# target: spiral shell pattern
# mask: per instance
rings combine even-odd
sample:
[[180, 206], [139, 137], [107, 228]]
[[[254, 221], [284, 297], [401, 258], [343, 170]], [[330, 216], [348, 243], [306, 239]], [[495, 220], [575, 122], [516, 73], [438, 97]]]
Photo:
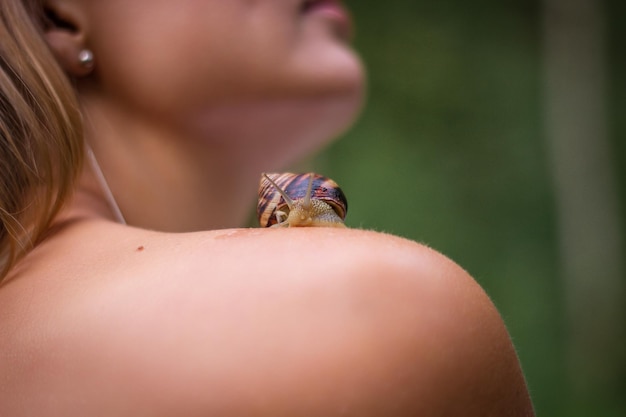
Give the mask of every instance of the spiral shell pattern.
[[[311, 194], [311, 200], [321, 200], [329, 204], [341, 219], [345, 219], [347, 212], [348, 205], [346, 197], [336, 182], [328, 178], [318, 174], [304, 173], [305, 174], [283, 173], [269, 173], [268, 176], [293, 200], [300, 200], [304, 198], [307, 190], [311, 175], [313, 175], [313, 182]], [[259, 197], [257, 207], [257, 216], [261, 227], [269, 227], [277, 223], [275, 212], [278, 210], [289, 213], [288, 204], [275, 188], [265, 177], [261, 177], [259, 191]]]

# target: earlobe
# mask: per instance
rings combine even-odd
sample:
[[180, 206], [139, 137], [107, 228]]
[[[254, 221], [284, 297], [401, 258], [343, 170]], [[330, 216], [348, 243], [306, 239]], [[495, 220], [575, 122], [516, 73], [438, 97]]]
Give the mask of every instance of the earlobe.
[[88, 75], [94, 70], [94, 59], [93, 52], [86, 48], [84, 26], [79, 18], [79, 14], [67, 9], [67, 2], [60, 2], [48, 1], [44, 7], [46, 19], [46, 23], [44, 29], [44, 37], [51, 51], [62, 68], [72, 77], [83, 77]]
[[45, 38], [53, 54], [61, 66], [70, 76], [79, 77], [83, 77], [88, 75], [93, 71], [94, 65], [94, 60], [93, 53], [89, 50], [83, 47], [82, 42], [78, 41], [73, 34], [59, 30], [50, 30], [45, 33]]

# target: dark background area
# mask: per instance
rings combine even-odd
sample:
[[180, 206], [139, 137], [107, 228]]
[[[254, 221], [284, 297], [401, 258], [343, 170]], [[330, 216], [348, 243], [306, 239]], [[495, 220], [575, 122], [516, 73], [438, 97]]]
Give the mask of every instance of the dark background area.
[[350, 201], [347, 225], [397, 234], [427, 244], [455, 260], [478, 280], [498, 306], [517, 348], [539, 416], [626, 416], [626, 325], [625, 302], [626, 172], [626, 76], [624, 8], [619, 1], [575, 0], [481, 0], [475, 1], [347, 0], [357, 23], [356, 49], [361, 53], [369, 72], [369, 102], [358, 124], [314, 162], [315, 169], [338, 181]]

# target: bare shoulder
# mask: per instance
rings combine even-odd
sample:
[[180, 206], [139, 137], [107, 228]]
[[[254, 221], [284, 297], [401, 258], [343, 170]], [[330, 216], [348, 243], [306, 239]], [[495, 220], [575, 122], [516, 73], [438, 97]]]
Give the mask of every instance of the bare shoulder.
[[[175, 235], [98, 225], [67, 240], [75, 246], [73, 254], [62, 248], [41, 248], [40, 257], [48, 250], [57, 259], [46, 264], [59, 273], [23, 288], [40, 288], [29, 295], [31, 310], [10, 302], [0, 305], [0, 321], [18, 313], [30, 316], [19, 323], [33, 323], [39, 313], [49, 326], [33, 326], [27, 338], [2, 347], [18, 356], [28, 348], [40, 365], [36, 372], [11, 367], [0, 389], [0, 398], [21, 387], [30, 387], [28, 407], [50, 407], [50, 398], [55, 398], [55, 406], [87, 415], [91, 407], [118, 415], [147, 415], [150, 408], [172, 415], [310, 415], [407, 416], [411, 415], [524, 416], [533, 414], [517, 359], [504, 325], [488, 297], [469, 275], [445, 256], [417, 243], [389, 235], [353, 229], [239, 229]], [[21, 277], [0, 290], [0, 301], [10, 300], [12, 290], [17, 294]], [[4, 329], [20, 335], [21, 328], [8, 326]], [[89, 375], [92, 386], [85, 385], [85, 375]], [[37, 276], [36, 266], [29, 274]]]

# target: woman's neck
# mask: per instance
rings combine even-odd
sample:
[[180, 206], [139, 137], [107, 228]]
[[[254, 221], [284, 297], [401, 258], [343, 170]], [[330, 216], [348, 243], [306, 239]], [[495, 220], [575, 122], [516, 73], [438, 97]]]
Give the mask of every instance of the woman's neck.
[[[172, 113], [178, 120], [168, 120], [164, 117], [144, 117], [142, 112], [91, 97], [83, 102], [86, 124], [86, 135], [114, 200], [129, 225], [165, 231], [180, 232], [243, 226], [249, 218], [255, 202], [261, 172], [280, 169], [317, 150], [346, 127], [354, 113], [354, 98], [279, 100], [248, 101], [194, 112], [178, 110]], [[99, 185], [102, 202], [107, 202], [105, 187]], [[110, 217], [114, 218], [114, 210], [110, 210]]]
[[[245, 160], [234, 158], [238, 155], [227, 147], [220, 148], [203, 146], [200, 141], [184, 136], [179, 132], [156, 128], [147, 124], [129, 123], [123, 119], [112, 120], [111, 115], [93, 111], [88, 114], [87, 140], [93, 150], [94, 160], [90, 162], [88, 158], [76, 190], [76, 197], [72, 203], [79, 213], [91, 212], [95, 216], [103, 217], [120, 222], [122, 216], [129, 225], [162, 231], [181, 232], [243, 226], [253, 206], [258, 182], [259, 167]], [[118, 207], [120, 214], [115, 213]]]

